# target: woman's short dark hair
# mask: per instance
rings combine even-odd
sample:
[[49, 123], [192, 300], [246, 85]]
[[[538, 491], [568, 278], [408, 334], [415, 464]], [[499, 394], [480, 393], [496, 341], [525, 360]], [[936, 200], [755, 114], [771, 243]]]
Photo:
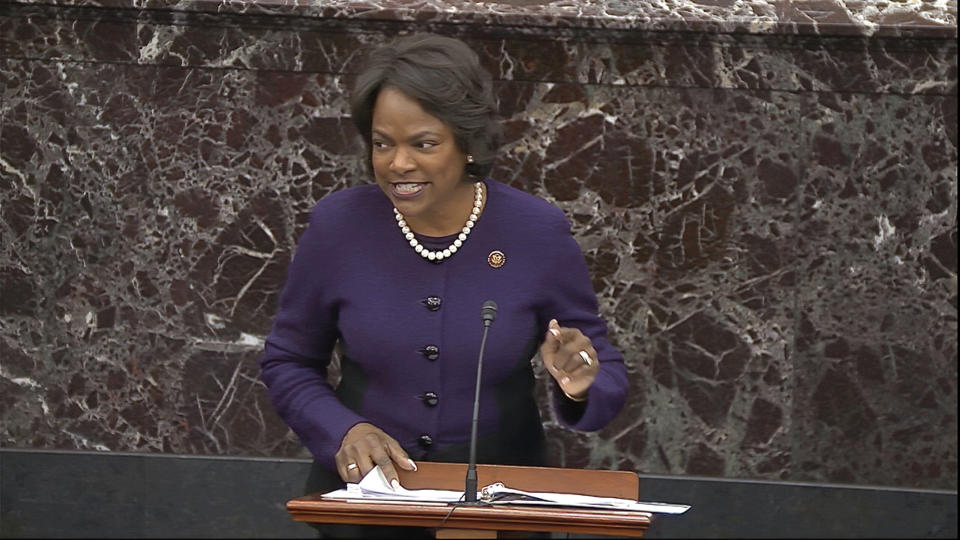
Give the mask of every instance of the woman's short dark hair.
[[379, 93], [385, 87], [394, 88], [416, 101], [428, 112], [450, 127], [459, 150], [473, 156], [473, 163], [467, 164], [466, 171], [470, 176], [485, 177], [491, 170], [499, 142], [499, 127], [496, 120], [496, 105], [493, 97], [491, 76], [480, 64], [477, 54], [460, 40], [431, 34], [418, 34], [399, 38], [372, 51], [363, 69], [356, 79], [350, 101], [352, 117], [369, 150], [371, 144], [373, 108]]

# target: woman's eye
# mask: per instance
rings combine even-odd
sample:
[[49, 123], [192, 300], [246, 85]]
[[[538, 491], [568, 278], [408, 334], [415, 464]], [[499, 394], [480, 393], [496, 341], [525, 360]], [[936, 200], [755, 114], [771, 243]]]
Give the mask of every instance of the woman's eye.
[[425, 149], [433, 148], [433, 147], [437, 146], [437, 143], [430, 141], [422, 141], [417, 144], [418, 147]]

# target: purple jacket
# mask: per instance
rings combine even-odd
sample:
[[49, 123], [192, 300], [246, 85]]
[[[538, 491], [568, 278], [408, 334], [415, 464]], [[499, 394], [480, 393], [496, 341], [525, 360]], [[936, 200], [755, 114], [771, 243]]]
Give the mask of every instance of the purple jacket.
[[[482, 333], [481, 306], [486, 299], [496, 301], [499, 310], [486, 342], [479, 419], [478, 462], [534, 464], [542, 459], [543, 431], [533, 391], [534, 379], [530, 359], [536, 354], [551, 318], [590, 337], [602, 365], [585, 405], [566, 400], [555, 386], [554, 403], [560, 420], [573, 430], [594, 431], [606, 425], [623, 407], [628, 382], [621, 354], [609, 344], [584, 259], [563, 211], [536, 197], [488, 178], [486, 207], [470, 236], [455, 255], [439, 264], [425, 260], [408, 245], [396, 223], [390, 201], [374, 183], [332, 193], [317, 203], [293, 259], [261, 364], [261, 375], [275, 409], [321, 465], [332, 469], [343, 435], [358, 422], [371, 422], [395, 438], [417, 460], [464, 461], [471, 433], [476, 366]], [[335, 391], [326, 381], [326, 368], [334, 348], [339, 343], [343, 378]], [[448, 245], [453, 238], [419, 238], [429, 250]], [[493, 249], [505, 253], [506, 263], [495, 269], [486, 260]]]

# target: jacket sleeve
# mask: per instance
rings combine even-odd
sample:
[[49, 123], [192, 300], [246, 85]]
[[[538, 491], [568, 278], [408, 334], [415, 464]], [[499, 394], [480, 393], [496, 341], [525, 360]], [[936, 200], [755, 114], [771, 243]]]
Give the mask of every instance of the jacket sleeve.
[[271, 332], [265, 342], [264, 353], [260, 361], [260, 375], [267, 388], [269, 399], [282, 420], [293, 430], [318, 462], [331, 470], [335, 468], [334, 457], [346, 432], [357, 423], [368, 421], [342, 404], [327, 381], [327, 369], [333, 349], [338, 337], [337, 322], [337, 305], [330, 286], [335, 260], [330, 254], [337, 252], [328, 249], [326, 238], [336, 238], [335, 226], [323, 217], [322, 205], [318, 205], [311, 215], [310, 225], [301, 237], [289, 269], [286, 283], [280, 296], [278, 309]]
[[548, 225], [549, 251], [547, 256], [550, 262], [543, 267], [547, 269], [541, 283], [546, 295], [546, 301], [540, 318], [543, 322], [543, 332], [546, 332], [546, 322], [555, 317], [561, 326], [576, 328], [589, 338], [597, 352], [600, 368], [595, 380], [589, 389], [586, 402], [580, 403], [574, 402], [564, 396], [558, 385], [554, 383], [553, 402], [560, 421], [569, 428], [581, 431], [595, 431], [601, 429], [617, 415], [625, 403], [628, 383], [622, 354], [607, 340], [607, 325], [599, 315], [597, 300], [582, 251], [571, 233], [568, 220], [558, 209]]

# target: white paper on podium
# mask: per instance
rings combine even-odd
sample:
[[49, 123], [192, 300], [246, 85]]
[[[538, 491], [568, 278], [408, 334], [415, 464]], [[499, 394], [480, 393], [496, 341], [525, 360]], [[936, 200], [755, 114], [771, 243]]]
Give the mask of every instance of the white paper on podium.
[[376, 466], [364, 476], [359, 483], [347, 483], [346, 488], [323, 494], [321, 498], [348, 500], [387, 502], [402, 502], [435, 503], [442, 504], [455, 503], [463, 498], [463, 491], [422, 489], [418, 490], [407, 490], [401, 486], [395, 490], [388, 483], [380, 467]]
[[678, 504], [655, 502], [640, 502], [628, 499], [592, 496], [566, 493], [538, 492], [530, 492], [512, 489], [505, 486], [501, 483], [494, 483], [482, 489], [482, 499], [493, 504], [544, 505], [593, 508], [600, 508], [651, 513], [674, 514], [681, 514], [687, 511], [691, 506]]
[[[654, 502], [639, 502], [628, 499], [590, 496], [564, 493], [528, 492], [508, 488], [501, 483], [495, 483], [483, 488], [478, 494], [477, 499], [492, 504], [557, 506], [604, 509], [667, 514], [681, 514], [690, 509], [689, 505]], [[388, 483], [381, 469], [377, 466], [364, 476], [358, 484], [347, 484], [346, 488], [321, 495], [323, 498], [359, 501], [395, 502], [443, 504], [455, 503], [463, 500], [463, 491], [425, 489], [409, 490], [401, 486], [394, 490]]]

